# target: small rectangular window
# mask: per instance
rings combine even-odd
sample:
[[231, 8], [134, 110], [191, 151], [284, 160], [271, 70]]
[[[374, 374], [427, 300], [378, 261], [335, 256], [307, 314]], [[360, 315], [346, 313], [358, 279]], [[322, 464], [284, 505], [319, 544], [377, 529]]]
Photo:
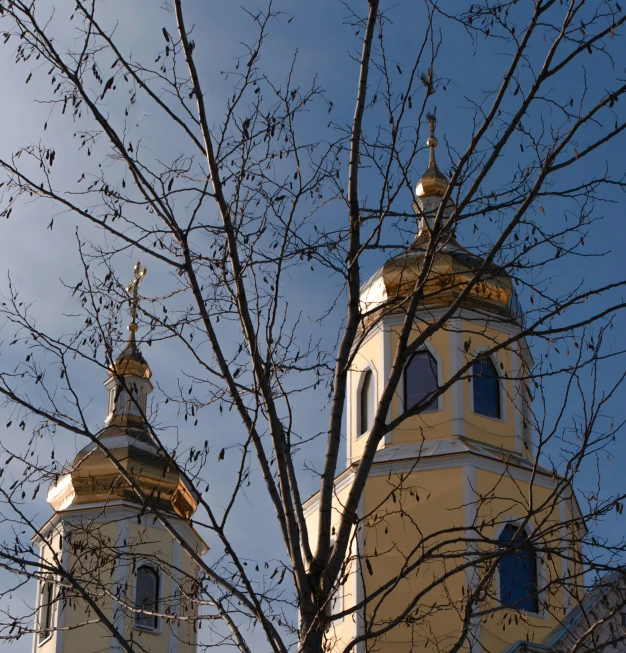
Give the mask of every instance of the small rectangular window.
[[39, 613], [39, 642], [40, 644], [47, 640], [52, 634], [53, 620], [54, 586], [53, 580], [49, 578], [44, 581], [42, 586], [40, 612]]

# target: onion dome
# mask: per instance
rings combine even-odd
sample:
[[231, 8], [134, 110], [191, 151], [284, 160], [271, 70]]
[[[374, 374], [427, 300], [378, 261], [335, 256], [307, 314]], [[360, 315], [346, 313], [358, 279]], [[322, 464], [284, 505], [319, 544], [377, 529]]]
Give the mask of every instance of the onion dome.
[[162, 510], [187, 519], [195, 512], [199, 498], [181, 474], [179, 468], [160, 450], [146, 423], [147, 397], [152, 392], [151, 371], [136, 342], [137, 325], [135, 321], [138, 303], [138, 285], [147, 271], [137, 263], [133, 280], [126, 290], [130, 295], [130, 311], [129, 338], [125, 348], [109, 368], [109, 377], [104, 384], [108, 392], [108, 414], [97, 438], [103, 448], [93, 441], [82, 449], [74, 459], [69, 471], [61, 476], [48, 492], [48, 501], [57, 512], [101, 504], [111, 505], [117, 501], [128, 502], [143, 505], [143, 501], [123, 476], [114, 461], [118, 463], [140, 488], [148, 503]]
[[143, 502], [114, 463], [114, 458], [141, 490], [149, 505], [153, 505], [165, 512], [187, 519], [191, 517], [197, 507], [198, 499], [194, 491], [182, 476], [177, 466], [163, 455], [145, 429], [129, 426], [108, 426], [98, 435], [98, 439], [108, 452], [101, 450], [96, 443], [91, 443], [79, 452], [74, 459], [68, 473], [62, 475], [56, 484], [51, 485], [47, 499], [56, 512], [67, 511], [100, 504], [113, 505], [118, 502], [133, 503], [143, 506]]
[[[430, 135], [426, 142], [429, 148], [429, 161], [427, 169], [418, 182], [415, 191], [416, 199], [413, 204], [413, 208], [417, 216], [417, 227], [418, 239], [424, 234], [430, 232], [434, 227], [436, 218], [439, 213], [443, 197], [449, 186], [448, 179], [438, 168], [435, 157], [435, 148], [438, 142], [434, 135], [436, 122], [434, 114], [429, 114], [427, 117], [430, 124]], [[455, 207], [449, 198], [444, 208], [442, 216], [444, 223], [452, 216]]]
[[418, 198], [435, 196], [442, 197], [448, 187], [448, 179], [438, 168], [435, 157], [435, 148], [438, 144], [438, 140], [434, 136], [436, 122], [434, 114], [429, 114], [428, 118], [430, 123], [430, 135], [426, 142], [429, 149], [429, 161], [427, 169], [418, 182], [416, 186], [415, 193]]
[[[420, 304], [425, 308], [432, 309], [451, 305], [464, 290], [476, 271], [482, 267], [484, 259], [469, 252], [450, 235], [448, 242], [440, 246], [432, 261]], [[389, 304], [399, 303], [412, 293], [421, 273], [428, 247], [426, 238], [418, 238], [409, 251], [388, 260], [361, 288], [361, 300], [364, 311], [371, 311], [379, 305], [385, 305], [387, 310], [394, 310]], [[472, 287], [462, 306], [481, 313], [495, 314], [505, 321], [519, 321], [520, 315], [518, 300], [509, 275], [499, 266], [492, 264], [483, 269], [482, 279]]]
[[[150, 379], [151, 372], [145, 359], [142, 355], [136, 343], [134, 333], [132, 330], [128, 343], [124, 349], [114, 361], [109, 371], [110, 377], [121, 376], [135, 376]], [[137, 326], [132, 322], [128, 327], [130, 331], [132, 326]]]
[[[484, 266], [484, 261], [480, 256], [473, 254], [458, 243], [450, 229], [440, 235], [420, 302], [423, 307], [430, 309], [448, 306], [454, 303], [478, 270], [482, 268], [482, 280], [472, 286], [462, 306], [483, 313], [495, 314], [502, 320], [519, 322], [521, 318], [517, 297], [510, 277], [506, 271], [494, 263]], [[434, 135], [435, 127], [435, 116], [431, 114], [428, 118], [430, 125], [430, 135], [427, 141], [430, 150], [428, 167], [416, 186], [416, 201], [413, 206], [418, 217], [417, 236], [407, 251], [389, 260], [362, 286], [360, 295], [363, 312], [374, 311], [377, 306], [384, 306], [386, 311], [393, 310], [393, 303], [400, 303], [412, 293], [420, 276], [431, 240], [431, 231], [444, 194], [448, 187], [448, 180], [437, 167], [434, 150], [438, 142]], [[444, 211], [444, 219], [449, 218], [455, 209], [450, 201]]]

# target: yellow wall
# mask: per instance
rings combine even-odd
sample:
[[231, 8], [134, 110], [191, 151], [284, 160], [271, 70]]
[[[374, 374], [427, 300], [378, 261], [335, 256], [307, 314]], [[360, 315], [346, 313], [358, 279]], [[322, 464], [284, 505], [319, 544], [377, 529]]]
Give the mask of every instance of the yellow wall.
[[[426, 556], [416, 572], [396, 584], [394, 588], [384, 596], [373, 601], [366, 611], [366, 620], [381, 626], [396, 617], [409, 607], [410, 602], [431, 583], [441, 578], [447, 568], [449, 572], [464, 561], [465, 545], [457, 540], [463, 536], [463, 495], [461, 467], [443, 470], [421, 471], [410, 474], [401, 480], [398, 475], [373, 476], [368, 479], [364, 504], [365, 528], [363, 538], [364, 554], [371, 564], [371, 574], [366, 563], [363, 575], [365, 590], [368, 594], [395, 578], [407, 561], [414, 562], [421, 556]], [[423, 596], [416, 605], [417, 611], [413, 610], [409, 623], [402, 624], [380, 638], [376, 644], [384, 645], [383, 651], [391, 653], [406, 653], [413, 646], [415, 650], [446, 650], [453, 642], [459, 628], [459, 620], [452, 597], [461, 597], [466, 573], [459, 571]], [[432, 536], [445, 529], [451, 529], [451, 533]], [[451, 556], [444, 562], [442, 555]]]
[[[85, 529], [75, 524], [67, 527], [63, 565], [97, 600], [99, 608], [121, 631], [126, 640], [136, 641], [153, 653], [166, 653], [170, 651], [171, 628], [174, 628], [179, 653], [190, 653], [195, 650], [196, 638], [192, 624], [183, 618], [194, 614], [195, 606], [182, 596], [178, 586], [190, 592], [197, 576], [191, 559], [162, 527], [146, 522], [146, 516], [140, 525], [135, 517], [98, 524], [85, 519]], [[34, 649], [42, 653], [57, 653], [57, 639], [61, 638], [63, 653], [98, 653], [109, 648], [111, 636], [107, 628], [98, 622], [98, 618], [82, 598], [70, 592], [62, 613], [62, 634], [56, 633], [44, 644]], [[131, 611], [134, 598], [135, 569], [142, 561], [151, 562], [159, 568], [161, 591], [160, 611], [181, 615], [183, 620], [167, 620], [160, 618], [158, 631], [154, 633], [134, 627]], [[115, 597], [120, 583], [127, 588], [120, 604]], [[44, 545], [42, 551], [44, 559], [51, 560], [53, 555], [49, 546]], [[50, 545], [58, 551], [59, 539], [56, 530]], [[56, 617], [60, 616], [61, 604], [56, 603]], [[63, 526], [59, 520], [57, 530]]]
[[[566, 520], [571, 519], [571, 504], [561, 496], [555, 496], [553, 487], [546, 487], [536, 483], [532, 485], [503, 475], [483, 470], [476, 470], [476, 490], [482, 499], [477, 507], [477, 523], [484, 524], [481, 530], [486, 538], [496, 539], [497, 529], [505, 522], [516, 522], [533, 513], [527, 529], [533, 530], [538, 527], [543, 535], [542, 544], [552, 549], [561, 546], [563, 533], [561, 526], [564, 516]], [[481, 641], [486, 651], [500, 651], [508, 644], [518, 640], [541, 641], [558, 623], [564, 612], [566, 593], [563, 587], [559, 586], [557, 591], [540, 593], [540, 613], [519, 615], [513, 610], [501, 610], [492, 618], [485, 619], [481, 625]], [[538, 566], [539, 586], [556, 581], [563, 573], [563, 559], [555, 555], [549, 559], [545, 556], [538, 555]], [[485, 607], [493, 607], [497, 605], [497, 576], [485, 601]], [[559, 502], [564, 504], [565, 513], [560, 515]]]
[[[394, 585], [368, 605], [364, 622], [375, 624], [374, 631], [384, 626], [407, 609], [411, 601], [432, 582], [435, 586], [421, 597], [404, 622], [378, 638], [370, 647], [388, 653], [407, 653], [412, 650], [435, 652], [451, 648], [461, 633], [461, 615], [468, 585], [474, 584], [486, 568], [476, 571], [460, 569], [475, 549], [462, 540], [466, 537], [477, 538], [471, 526], [479, 526], [480, 538], [494, 542], [502, 525], [534, 513], [533, 524], [539, 523], [547, 536], [543, 541], [548, 546], [559, 547], [567, 536], [560, 525], [571, 517], [572, 501], [554, 497], [552, 480], [541, 475], [530, 488], [528, 472], [511, 470], [512, 479], [503, 465], [499, 471], [489, 471], [477, 457], [468, 464], [457, 464], [450, 456], [450, 466], [439, 469], [422, 469], [402, 474], [394, 473], [389, 465], [375, 466], [367, 482], [362, 507], [362, 525], [357, 536], [360, 565], [358, 574], [350, 576], [346, 584], [345, 608], [354, 605], [354, 598], [370, 595], [391, 580]], [[562, 586], [552, 593], [540, 595], [541, 614], [521, 614], [511, 610], [500, 610], [475, 624], [472, 631], [479, 638], [484, 651], [498, 653], [517, 640], [541, 641], [557, 624], [567, 605], [567, 593]], [[357, 634], [356, 617], [349, 616], [331, 626], [327, 635], [333, 651], [339, 651]], [[539, 584], [559, 579], [565, 570], [562, 559], [555, 555], [551, 560], [539, 558]], [[498, 608], [497, 583], [494, 579], [480, 605], [481, 611]], [[334, 506], [333, 526], [337, 521], [349, 485], [343, 483]], [[400, 581], [395, 580], [404, 564], [418, 562], [419, 556], [424, 556], [416, 571]], [[313, 508], [307, 518], [313, 542], [317, 535], [317, 513]], [[354, 571], [357, 565], [352, 559], [350, 568]], [[488, 550], [486, 544], [477, 551]]]
[[[512, 357], [518, 355], [508, 349], [504, 349], [491, 356], [501, 377], [500, 381], [504, 391], [501, 395], [502, 399], [502, 419], [498, 420], [475, 414], [472, 409], [470, 382], [466, 380], [462, 383], [463, 389], [463, 403], [467, 408], [465, 412], [465, 437], [484, 442], [494, 447], [515, 450], [514, 435], [514, 418], [516, 411], [514, 400], [517, 390], [512, 380], [504, 377], [511, 376], [513, 365]], [[491, 348], [507, 339], [507, 335], [493, 330], [479, 327], [464, 319], [462, 323], [463, 333], [462, 337], [463, 343], [470, 341], [470, 347], [468, 352], [463, 351], [463, 364], [468, 363], [475, 356], [477, 351]]]
[[[76, 600], [74, 592], [67, 589], [65, 607], [56, 598], [53, 607], [53, 623], [62, 618], [64, 631], [53, 631], [45, 643], [39, 644], [40, 638], [36, 635], [35, 650], [44, 653], [52, 653], [57, 651], [57, 640], [62, 637], [63, 651], [83, 650], [88, 653], [85, 642], [89, 642], [93, 651], [108, 650], [110, 633], [98, 621], [98, 617], [86, 605], [82, 600]], [[93, 591], [99, 608], [110, 617], [110, 599], [102, 594], [98, 587], [111, 585], [112, 559], [110, 555], [94, 555], [93, 547], [86, 546], [84, 551], [80, 556], [64, 553], [67, 548], [67, 542], [62, 543], [63, 531], [62, 524], [57, 524], [39, 550], [44, 562], [56, 567], [59, 562], [89, 591]], [[115, 536], [116, 528], [115, 524], [103, 524], [93, 527], [92, 545], [99, 541], [111, 544]], [[41, 606], [43, 585], [39, 584], [37, 605]], [[56, 584], [54, 595], [58, 597], [59, 585]], [[36, 617], [40, 625], [41, 607]], [[54, 577], [55, 583], [61, 582], [59, 578]]]
[[[496, 353], [491, 357], [500, 375], [502, 419], [494, 419], [473, 413], [472, 385], [468, 378], [458, 382], [439, 399], [437, 409], [407, 418], [379, 446], [399, 445], [460, 435], [499, 449], [509, 449], [530, 458], [533, 452], [522, 444], [522, 400], [519, 392], [520, 384], [515, 379], [523, 365], [516, 345]], [[365, 369], [371, 369], [375, 372], [377, 396], [381, 395], [397, 346], [401, 325], [383, 321], [383, 327], [371, 335], [358, 349], [350, 375], [347, 409], [347, 427], [349, 438], [348, 463], [361, 457], [367, 434], [358, 436], [358, 399], [360, 383]], [[437, 360], [440, 382], [445, 383], [458, 369], [450, 363], [455, 357], [460, 365], [465, 365], [479, 351], [491, 348], [509, 338], [507, 334], [467, 320], [458, 320], [462, 333], [455, 333], [453, 329], [440, 329], [428, 340], [428, 348]], [[396, 419], [403, 411], [403, 383], [402, 378], [391, 404], [389, 419]], [[410, 337], [412, 342], [426, 326], [426, 322], [417, 322]], [[470, 368], [465, 376], [472, 376]], [[454, 420], [462, 422], [459, 427]]]

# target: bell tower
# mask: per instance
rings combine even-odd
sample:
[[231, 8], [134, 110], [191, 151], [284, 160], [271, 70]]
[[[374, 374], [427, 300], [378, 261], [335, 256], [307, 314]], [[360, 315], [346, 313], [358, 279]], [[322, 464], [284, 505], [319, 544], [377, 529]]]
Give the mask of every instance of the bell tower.
[[[403, 307], [421, 275], [433, 236], [438, 237], [434, 258], [430, 260], [423, 296], [412, 326], [410, 344], [436, 322], [442, 322], [407, 361], [386, 419], [390, 424], [410, 409], [416, 411], [386, 433], [378, 448], [363, 494], [349, 558], [334, 594], [327, 632], [330, 650], [339, 651], [356, 638], [356, 653], [372, 650], [388, 653], [459, 651], [498, 653], [518, 640], [539, 642], [556, 625], [568, 606], [567, 587], [568, 561], [577, 557], [565, 526], [578, 509], [571, 487], [534, 460], [527, 373], [533, 362], [522, 332], [522, 318], [511, 278], [501, 267], [486, 263], [459, 243], [451, 226], [434, 233], [435, 220], [448, 189], [448, 180], [436, 165], [435, 117], [430, 115], [429, 164], [415, 189], [416, 237], [410, 248], [386, 262], [360, 289], [363, 311], [377, 318], [359, 340], [348, 382], [346, 410], [347, 457], [345, 471], [336, 478], [332, 530], [336, 528], [368, 436], [379, 399], [389, 377], [405, 315]], [[564, 554], [547, 559], [541, 556], [541, 540], [531, 538], [538, 528], [553, 535]], [[304, 505], [311, 543], [317, 541], [318, 494]], [[474, 563], [482, 552], [485, 560], [498, 558], [489, 553], [525, 541], [531, 542], [492, 565]], [[449, 223], [455, 207], [447, 197], [443, 223]], [[361, 606], [355, 616], [333, 617], [355, 605]], [[480, 283], [466, 287], [479, 268], [483, 272]], [[463, 301], [450, 310], [464, 290]]]
[[124, 651], [126, 643], [136, 643], [134, 649], [160, 653], [193, 653], [196, 648], [197, 604], [194, 600], [196, 573], [190, 550], [202, 556], [208, 548], [190, 522], [197, 505], [197, 497], [178, 468], [158, 446], [146, 422], [147, 397], [152, 390], [151, 371], [136, 342], [139, 285], [146, 271], [137, 263], [134, 277], [127, 289], [130, 301], [129, 337], [126, 346], [110, 367], [105, 386], [108, 392], [108, 407], [103, 429], [76, 456], [49, 490], [47, 500], [55, 512], [34, 540], [41, 569], [37, 592], [33, 653], [95, 653]]

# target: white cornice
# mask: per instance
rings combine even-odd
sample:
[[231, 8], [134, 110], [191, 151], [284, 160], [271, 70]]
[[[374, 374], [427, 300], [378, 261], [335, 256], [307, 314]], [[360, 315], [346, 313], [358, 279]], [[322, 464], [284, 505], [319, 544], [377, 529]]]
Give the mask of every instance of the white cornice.
[[[515, 335], [519, 334], [521, 330], [519, 326], [508, 320], [504, 320], [495, 314], [491, 315], [464, 308], [456, 310], [450, 319], [462, 319], [473, 323], [483, 328], [489, 328], [500, 331], [509, 335]], [[426, 308], [416, 311], [415, 320], [421, 320], [425, 322], [441, 319], [449, 310], [450, 306], [443, 306], [438, 308]], [[385, 326], [397, 326], [403, 324], [405, 317], [401, 314], [392, 314], [382, 317], [382, 321]]]
[[[74, 525], [81, 526], [99, 524], [114, 523], [124, 520], [136, 520], [138, 515], [141, 511], [141, 506], [134, 505], [125, 501], [110, 501], [106, 505], [98, 504], [85, 504], [71, 511], [57, 512], [44, 524], [39, 533], [32, 538], [33, 543], [37, 544], [43, 538], [48, 539], [50, 533], [62, 523], [71, 528]], [[198, 551], [199, 555], [203, 555], [209, 550], [208, 546], [189, 522], [175, 515], [167, 515], [167, 519], [175, 528], [186, 543]], [[143, 514], [143, 524], [158, 530], [167, 531], [161, 522], [152, 513]]]
[[[386, 447], [376, 452], [372, 468], [369, 477], [383, 476], [432, 470], [455, 469], [466, 466], [516, 480], [548, 489], [554, 489], [559, 481], [560, 477], [554, 477], [551, 471], [541, 467], [533, 467], [532, 463], [524, 458], [507, 451], [503, 452], [479, 443], [459, 438], [449, 438], [438, 440], [426, 440], [421, 443], [413, 443]], [[340, 474], [335, 480], [334, 493], [338, 494], [353, 481], [359, 461], [355, 461], [353, 465]], [[304, 503], [304, 516], [308, 519], [319, 507], [319, 491]], [[502, 459], [503, 455], [507, 456], [507, 460]]]

